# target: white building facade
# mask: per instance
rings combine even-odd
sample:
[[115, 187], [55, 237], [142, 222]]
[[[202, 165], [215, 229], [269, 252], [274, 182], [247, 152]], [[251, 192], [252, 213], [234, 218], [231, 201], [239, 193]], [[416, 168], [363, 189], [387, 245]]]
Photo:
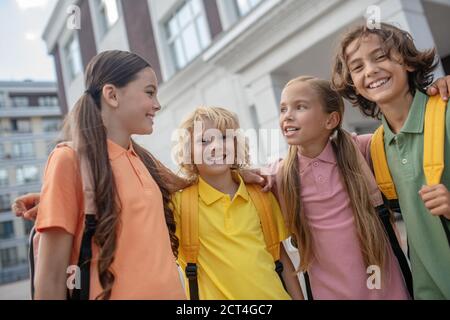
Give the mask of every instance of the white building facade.
[[[183, 118], [196, 107], [201, 105], [225, 107], [237, 113], [244, 129], [265, 129], [258, 136], [259, 147], [256, 157], [260, 164], [285, 152], [286, 146], [278, 131], [278, 107], [281, 90], [288, 80], [300, 75], [310, 75], [329, 79], [335, 48], [343, 31], [357, 23], [366, 23], [365, 15], [377, 5], [382, 21], [393, 23], [410, 32], [419, 48], [436, 47], [441, 60], [435, 76], [441, 76], [450, 72], [450, 41], [447, 33], [450, 28], [450, 0], [198, 0], [66, 0], [59, 1], [49, 21], [43, 37], [55, 59], [61, 103], [64, 112], [70, 109], [84, 90], [83, 69], [96, 53], [110, 49], [129, 50], [140, 54], [150, 61], [160, 80], [159, 98], [163, 107], [157, 116], [153, 135], [137, 138], [162, 161], [174, 169], [175, 165], [171, 159], [171, 135]], [[371, 131], [378, 125], [375, 121], [362, 117], [357, 109], [347, 107], [344, 124], [347, 129], [361, 133]], [[71, 28], [78, 20], [80, 29]]]

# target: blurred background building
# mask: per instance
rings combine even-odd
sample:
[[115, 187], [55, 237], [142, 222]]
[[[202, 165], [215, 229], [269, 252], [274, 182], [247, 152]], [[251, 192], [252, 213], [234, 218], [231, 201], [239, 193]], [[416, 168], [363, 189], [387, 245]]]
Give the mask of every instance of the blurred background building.
[[[436, 76], [450, 72], [450, 44], [447, 33], [450, 28], [450, 0], [209, 0], [61, 0], [56, 6], [43, 35], [49, 51], [54, 57], [58, 78], [58, 86], [62, 110], [66, 114], [84, 90], [83, 71], [90, 59], [99, 52], [110, 49], [129, 50], [140, 54], [150, 61], [160, 80], [160, 100], [163, 108], [157, 116], [154, 134], [138, 139], [166, 164], [174, 168], [169, 147], [171, 134], [186, 114], [198, 105], [222, 106], [237, 112], [243, 128], [278, 129], [278, 106], [281, 90], [288, 80], [299, 75], [312, 75], [329, 79], [332, 57], [342, 32], [354, 23], [366, 23], [364, 16], [370, 6], [378, 6], [382, 21], [393, 23], [411, 32], [419, 48], [436, 47], [441, 60]], [[348, 107], [343, 125], [348, 129], [361, 133], [372, 131], [378, 123], [368, 119], [364, 119], [356, 109]], [[287, 148], [279, 135], [275, 145], [269, 135], [259, 135], [259, 159], [263, 161], [276, 151], [284, 152]], [[67, 28], [69, 18], [79, 18], [80, 29]], [[81, 10], [70, 15], [72, 3]]]
[[56, 83], [44, 82], [22, 81], [24, 82], [0, 82], [0, 285], [28, 278], [28, 235], [33, 223], [15, 217], [10, 208], [12, 199], [30, 192], [40, 192], [42, 173], [49, 153], [53, 148], [55, 143], [62, 118], [57, 95]]

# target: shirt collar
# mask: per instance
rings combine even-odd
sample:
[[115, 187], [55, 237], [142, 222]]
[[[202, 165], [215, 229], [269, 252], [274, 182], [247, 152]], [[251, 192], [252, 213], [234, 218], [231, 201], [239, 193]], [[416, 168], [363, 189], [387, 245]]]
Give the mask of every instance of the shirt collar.
[[[224, 197], [229, 196], [221, 192], [216, 189], [210, 185], [204, 180], [199, 176], [199, 180], [198, 184], [199, 194], [200, 197], [206, 205], [210, 205]], [[236, 198], [238, 196], [247, 201], [249, 200], [249, 195], [244, 182], [240, 175], [238, 173], [233, 171], [233, 179], [240, 184], [235, 195]]]
[[[428, 96], [417, 90], [414, 97], [413, 101], [411, 105], [407, 119], [405, 123], [400, 131], [402, 133], [422, 133], [424, 128], [424, 124], [425, 108], [428, 98]], [[389, 126], [384, 116], [382, 116], [382, 123], [384, 128], [385, 140], [389, 144], [392, 142], [396, 135], [392, 131]]]
[[320, 161], [332, 164], [336, 164], [336, 157], [333, 148], [331, 140], [329, 140], [326, 145], [324, 149], [322, 151], [317, 157], [312, 159], [300, 154], [300, 151], [298, 154], [299, 160], [304, 164], [308, 164], [314, 160], [320, 160]]
[[111, 140], [107, 139], [108, 152], [109, 158], [110, 160], [114, 160], [116, 159], [123, 154], [127, 152], [135, 156], [137, 156], [137, 155], [132, 145], [131, 140], [130, 142], [128, 150], [117, 144]]

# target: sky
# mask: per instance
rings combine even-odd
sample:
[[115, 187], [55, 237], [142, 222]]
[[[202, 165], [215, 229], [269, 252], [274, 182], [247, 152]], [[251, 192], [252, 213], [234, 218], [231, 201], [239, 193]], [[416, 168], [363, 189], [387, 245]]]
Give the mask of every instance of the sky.
[[0, 0], [0, 37], [1, 41], [0, 50], [0, 81], [21, 81], [26, 79], [46, 81], [56, 81], [56, 75], [53, 60], [51, 56], [47, 54], [47, 49], [45, 43], [42, 39], [42, 34], [48, 20], [55, 5], [58, 0]]

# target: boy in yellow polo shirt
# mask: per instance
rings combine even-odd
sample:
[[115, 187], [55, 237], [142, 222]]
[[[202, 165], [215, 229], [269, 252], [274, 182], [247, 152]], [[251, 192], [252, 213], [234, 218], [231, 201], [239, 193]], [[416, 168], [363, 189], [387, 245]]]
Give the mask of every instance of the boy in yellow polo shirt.
[[[207, 108], [203, 107], [195, 110], [183, 123], [180, 128], [186, 133], [179, 143], [178, 161], [182, 171], [188, 178], [195, 182], [194, 186], [198, 191], [198, 196], [193, 201], [198, 201], [198, 234], [199, 246], [197, 262], [198, 271], [197, 278], [199, 299], [268, 299], [303, 299], [301, 289], [292, 264], [281, 243], [280, 247], [280, 260], [285, 268], [282, 274], [286, 289], [276, 271], [273, 258], [267, 249], [259, 214], [246, 185], [241, 178], [237, 169], [248, 163], [248, 148], [243, 144], [239, 144], [235, 135], [227, 136], [230, 130], [239, 130], [238, 120], [234, 114], [222, 108]], [[178, 236], [180, 243], [178, 260], [182, 268], [186, 271], [187, 259], [186, 247], [180, 234], [182, 199], [182, 191], [175, 194], [172, 198], [173, 202]], [[274, 196], [270, 194], [270, 204], [280, 243], [288, 237], [279, 206]], [[186, 277], [186, 290], [189, 297], [189, 282]]]

